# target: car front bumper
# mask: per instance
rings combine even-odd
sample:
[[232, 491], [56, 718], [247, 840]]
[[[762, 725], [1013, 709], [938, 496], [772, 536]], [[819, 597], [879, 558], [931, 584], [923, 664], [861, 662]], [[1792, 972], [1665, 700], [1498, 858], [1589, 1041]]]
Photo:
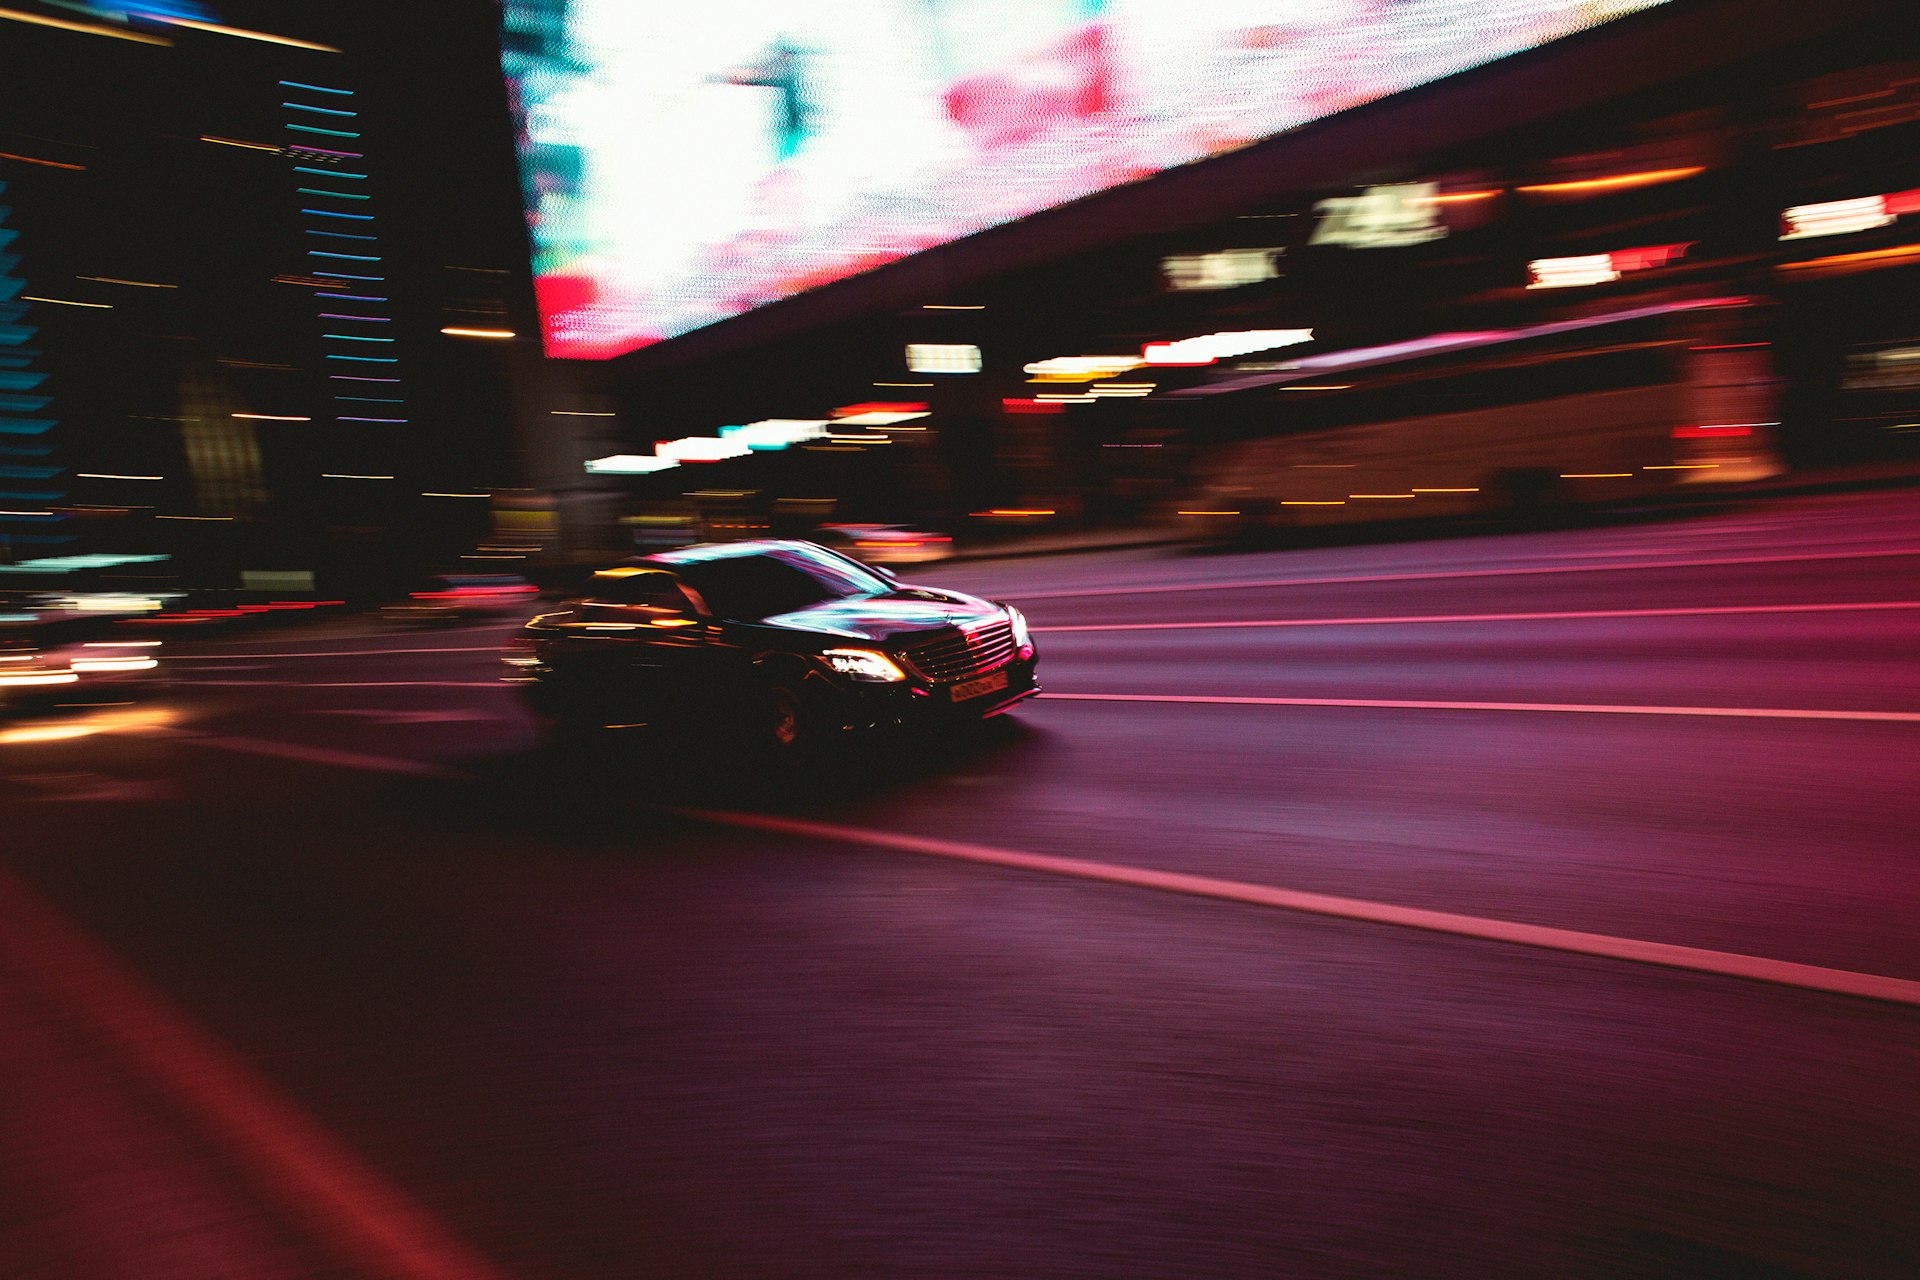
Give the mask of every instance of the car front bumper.
[[978, 696], [954, 701], [951, 683], [907, 682], [884, 684], [834, 680], [832, 693], [820, 699], [817, 711], [825, 718], [848, 730], [918, 725], [929, 726], [974, 722], [1000, 715], [1042, 691], [1036, 677], [1037, 661], [1017, 658], [995, 670], [1007, 672], [1007, 686]]

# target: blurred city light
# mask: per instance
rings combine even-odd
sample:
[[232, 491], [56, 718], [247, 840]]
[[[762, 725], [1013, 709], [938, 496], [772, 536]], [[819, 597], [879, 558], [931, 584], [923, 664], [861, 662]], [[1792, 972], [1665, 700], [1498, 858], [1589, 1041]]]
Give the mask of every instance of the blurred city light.
[[917, 373], [971, 374], [980, 372], [982, 367], [981, 348], [972, 344], [951, 344], [911, 343], [906, 346], [906, 360], [909, 371]]
[[679, 460], [653, 455], [621, 454], [586, 461], [585, 468], [589, 473], [604, 474], [647, 474], [670, 469], [679, 465]]
[[1218, 332], [1182, 340], [1144, 344], [1141, 359], [1145, 364], [1170, 366], [1210, 364], [1218, 360], [1312, 341], [1314, 331], [1309, 328]]

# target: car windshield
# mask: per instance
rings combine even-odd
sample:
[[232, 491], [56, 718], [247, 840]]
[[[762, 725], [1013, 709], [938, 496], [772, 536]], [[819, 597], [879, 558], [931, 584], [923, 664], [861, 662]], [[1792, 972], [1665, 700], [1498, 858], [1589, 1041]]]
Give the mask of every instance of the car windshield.
[[894, 590], [890, 582], [854, 564], [828, 554], [784, 549], [777, 551], [716, 558], [674, 565], [675, 571], [702, 596], [715, 616], [745, 620], [759, 620], [834, 600], [874, 597]]

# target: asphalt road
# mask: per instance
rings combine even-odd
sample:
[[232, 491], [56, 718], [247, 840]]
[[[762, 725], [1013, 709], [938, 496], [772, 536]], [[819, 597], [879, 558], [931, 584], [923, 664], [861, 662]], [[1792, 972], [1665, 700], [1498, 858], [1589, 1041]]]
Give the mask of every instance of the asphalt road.
[[496, 675], [502, 625], [407, 633], [362, 618], [172, 649], [167, 698], [84, 737], [0, 737], [0, 1274], [80, 1280], [300, 1277], [1537, 1277], [1901, 1277], [1920, 1270], [1920, 508], [1900, 492], [1817, 497], [1603, 528], [1238, 555], [1140, 551], [933, 566], [910, 576], [1019, 602], [1037, 625], [1047, 696], [982, 734], [939, 745], [851, 744], [813, 777], [776, 783], [656, 743], [571, 754], [544, 749]]

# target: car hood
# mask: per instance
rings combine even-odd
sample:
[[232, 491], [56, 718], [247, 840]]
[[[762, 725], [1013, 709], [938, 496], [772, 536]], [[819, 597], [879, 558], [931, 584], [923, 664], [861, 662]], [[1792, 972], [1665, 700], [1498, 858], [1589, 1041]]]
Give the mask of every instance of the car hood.
[[896, 594], [882, 597], [832, 601], [763, 620], [769, 625], [873, 642], [884, 642], [895, 637], [981, 621], [1001, 614], [1001, 607], [967, 594], [909, 587]]

